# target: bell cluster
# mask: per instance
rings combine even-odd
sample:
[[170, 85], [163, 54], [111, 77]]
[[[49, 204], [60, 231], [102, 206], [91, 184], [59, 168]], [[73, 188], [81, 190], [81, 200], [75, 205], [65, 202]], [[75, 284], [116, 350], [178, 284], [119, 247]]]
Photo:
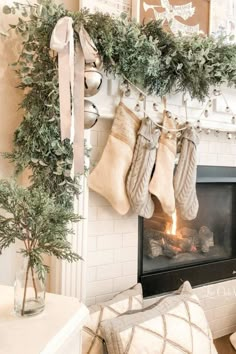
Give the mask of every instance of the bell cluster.
[[[221, 132], [226, 134], [227, 139], [230, 140], [234, 138], [235, 137], [236, 139], [236, 131], [235, 133], [230, 131], [228, 132], [223, 131], [218, 129], [207, 128], [203, 129], [201, 124], [201, 120], [199, 119], [198, 118], [196, 128], [198, 132], [199, 133], [206, 132], [204, 133], [208, 135], [213, 134], [218, 138]], [[229, 114], [232, 114], [231, 120], [231, 124], [234, 125], [236, 124], [236, 117], [233, 112], [233, 111], [227, 101], [225, 96], [223, 94], [219, 89], [214, 89], [212, 93], [212, 97], [216, 98], [221, 95], [225, 102], [226, 107], [225, 108], [225, 112]], [[208, 109], [212, 107], [212, 98], [210, 97], [205, 107], [203, 114], [205, 118], [209, 118], [209, 111]]]
[[[212, 94], [205, 106], [199, 117], [194, 125], [194, 129], [195, 128], [199, 134], [204, 133], [208, 135], [213, 134], [217, 137], [219, 137], [221, 132], [226, 134], [227, 139], [230, 140], [236, 137], [236, 132], [227, 131], [223, 131], [218, 129], [208, 128], [203, 128], [202, 126], [201, 117], [203, 116], [205, 119], [209, 117], [209, 110], [212, 106], [213, 102], [213, 99], [218, 98], [216, 97], [222, 96], [224, 100], [226, 105], [225, 112], [232, 115], [231, 120], [231, 125], [236, 125], [236, 116], [231, 108], [221, 90], [215, 88], [212, 92]], [[135, 103], [134, 111], [138, 112], [142, 111], [140, 103], [144, 101], [147, 96], [141, 90], [126, 79], [122, 83], [120, 87], [121, 91], [125, 97], [131, 97], [131, 86], [138, 92], [139, 92], [136, 104]], [[180, 127], [173, 131], [166, 130], [166, 134], [167, 138], [172, 139], [174, 135], [174, 132], [181, 135], [181, 131], [185, 129], [190, 123], [187, 119], [185, 123], [185, 127], [179, 124], [179, 118], [172, 116], [171, 112], [166, 111], [169, 118], [173, 118], [177, 122]], [[161, 110], [158, 103], [153, 102], [153, 108], [154, 112], [162, 111]], [[154, 123], [161, 128], [166, 128], [155, 122]], [[184, 100], [187, 101], [187, 99]]]
[[208, 128], [202, 129], [201, 126], [198, 125], [196, 128], [197, 132], [200, 133], [205, 133], [207, 135], [213, 134], [215, 137], [219, 137], [221, 133], [224, 133], [227, 139], [230, 140], [234, 138], [236, 139], [236, 131], [235, 133], [233, 132], [225, 132], [225, 131], [223, 132], [219, 130], [211, 129], [213, 128]]
[[[85, 66], [84, 81], [84, 96], [87, 97], [91, 97], [97, 94], [99, 91], [102, 85], [103, 77], [100, 71], [98, 71], [102, 69], [102, 62], [100, 57], [98, 56], [95, 62], [91, 63], [87, 63]], [[89, 129], [93, 127], [96, 123], [99, 117], [99, 112], [95, 104], [91, 101], [87, 99], [85, 99], [84, 104], [84, 123], [85, 129]]]

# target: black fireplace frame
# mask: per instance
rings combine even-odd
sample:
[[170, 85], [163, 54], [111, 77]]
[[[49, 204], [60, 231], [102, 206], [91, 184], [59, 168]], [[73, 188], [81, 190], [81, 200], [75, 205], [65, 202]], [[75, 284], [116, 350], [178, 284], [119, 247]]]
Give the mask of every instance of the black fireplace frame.
[[190, 265], [179, 266], [173, 269], [147, 272], [143, 273], [143, 229], [144, 219], [139, 216], [139, 233], [138, 231], [139, 237], [138, 272], [138, 278], [140, 283], [142, 284], [144, 297], [148, 297], [159, 294], [169, 292], [178, 288], [186, 280], [190, 281], [192, 286], [198, 286], [234, 278], [236, 274], [236, 172], [236, 168], [232, 167], [200, 166], [198, 166], [197, 177], [197, 183], [212, 183], [221, 184], [221, 183], [233, 185], [234, 190], [232, 207], [233, 213], [233, 218], [235, 221], [232, 225], [232, 234], [235, 235], [235, 241], [233, 237], [232, 250], [232, 254], [231, 258], [220, 260], [212, 260], [208, 262]]

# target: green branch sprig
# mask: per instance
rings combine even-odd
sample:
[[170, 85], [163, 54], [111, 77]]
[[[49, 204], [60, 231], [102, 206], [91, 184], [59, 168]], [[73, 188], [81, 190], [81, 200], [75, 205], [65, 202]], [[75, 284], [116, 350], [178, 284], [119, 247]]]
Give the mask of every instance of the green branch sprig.
[[79, 260], [81, 257], [71, 250], [71, 246], [66, 237], [73, 234], [73, 223], [79, 222], [81, 218], [68, 209], [56, 203], [55, 198], [49, 197], [42, 188], [24, 188], [19, 186], [13, 181], [0, 180], [0, 208], [6, 212], [0, 215], [0, 255], [4, 249], [8, 247], [18, 239], [23, 243], [25, 247], [21, 249], [21, 253], [28, 258], [31, 266], [36, 268], [37, 273], [44, 278], [48, 268], [43, 262], [43, 254], [52, 255], [58, 258], [72, 262]]

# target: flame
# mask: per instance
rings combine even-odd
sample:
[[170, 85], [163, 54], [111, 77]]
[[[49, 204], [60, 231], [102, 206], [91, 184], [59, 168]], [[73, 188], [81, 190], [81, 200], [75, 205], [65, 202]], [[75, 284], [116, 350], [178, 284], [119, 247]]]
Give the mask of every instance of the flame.
[[172, 221], [171, 226], [170, 224], [166, 231], [167, 234], [176, 235], [177, 231], [177, 216], [176, 209], [175, 211], [172, 215]]
[[176, 209], [175, 211], [172, 215], [172, 224], [171, 233], [172, 235], [176, 235], [177, 231], [177, 216]]

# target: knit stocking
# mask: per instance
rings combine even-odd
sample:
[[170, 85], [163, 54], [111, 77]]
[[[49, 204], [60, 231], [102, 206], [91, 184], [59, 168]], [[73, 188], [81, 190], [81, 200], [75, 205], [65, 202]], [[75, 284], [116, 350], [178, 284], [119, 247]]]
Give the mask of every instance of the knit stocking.
[[[176, 134], [172, 132], [168, 133], [164, 130], [161, 135], [159, 143], [159, 147], [157, 153], [155, 170], [151, 181], [149, 185], [149, 191], [156, 196], [159, 200], [162, 206], [164, 212], [171, 216], [175, 210], [175, 201], [173, 185], [173, 174], [175, 162], [176, 152], [177, 147], [176, 140]], [[164, 113], [163, 125], [168, 129], [172, 129], [176, 128], [175, 121], [167, 116], [167, 112], [165, 110]]]
[[186, 220], [192, 220], [196, 218], [198, 211], [199, 206], [196, 191], [197, 160], [197, 144], [200, 143], [195, 129], [189, 128], [184, 133], [182, 139], [182, 145], [179, 162], [176, 171], [174, 178], [174, 186], [176, 202], [182, 218]]
[[149, 219], [153, 215], [154, 209], [154, 203], [148, 190], [150, 180], [153, 169], [155, 163], [156, 155], [156, 151], [160, 135], [160, 131], [149, 118], [142, 120], [142, 124], [138, 134], [137, 142], [135, 147], [133, 159], [131, 167], [128, 175], [127, 182], [127, 192], [132, 209], [139, 215]]
[[90, 188], [107, 199], [115, 210], [122, 215], [126, 214], [129, 210], [130, 206], [126, 191], [126, 178], [131, 164], [137, 136], [137, 132], [140, 126], [140, 119], [121, 102], [117, 110], [112, 129], [100, 160], [97, 165], [88, 178], [88, 183]]

